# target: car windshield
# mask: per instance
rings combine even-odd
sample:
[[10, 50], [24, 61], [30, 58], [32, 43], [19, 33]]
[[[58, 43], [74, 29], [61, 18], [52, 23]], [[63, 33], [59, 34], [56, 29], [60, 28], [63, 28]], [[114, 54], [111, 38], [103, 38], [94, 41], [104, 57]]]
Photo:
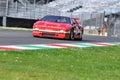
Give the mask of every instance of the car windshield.
[[55, 16], [46, 16], [42, 18], [41, 21], [52, 22], [65, 23], [70, 23], [70, 18], [68, 17]]

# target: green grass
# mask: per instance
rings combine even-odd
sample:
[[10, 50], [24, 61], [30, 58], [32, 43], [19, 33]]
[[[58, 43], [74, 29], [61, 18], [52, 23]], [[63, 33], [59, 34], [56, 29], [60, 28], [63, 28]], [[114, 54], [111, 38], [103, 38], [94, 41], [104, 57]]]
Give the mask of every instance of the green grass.
[[83, 48], [65, 49], [48, 49], [40, 50], [22, 51], [0, 51], [0, 80], [120, 80], [120, 46], [114, 46], [112, 47], [99, 47]]

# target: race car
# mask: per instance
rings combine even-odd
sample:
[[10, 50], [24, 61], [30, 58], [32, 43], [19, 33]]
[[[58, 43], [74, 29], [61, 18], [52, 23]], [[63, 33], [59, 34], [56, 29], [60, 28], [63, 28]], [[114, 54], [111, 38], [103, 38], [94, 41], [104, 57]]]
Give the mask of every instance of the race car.
[[48, 15], [42, 18], [36, 22], [34, 23], [32, 33], [33, 37], [44, 37], [53, 38], [66, 39], [70, 39], [72, 40], [77, 39], [82, 40], [83, 30], [83, 28], [78, 21], [77, 18], [73, 18], [62, 16]]

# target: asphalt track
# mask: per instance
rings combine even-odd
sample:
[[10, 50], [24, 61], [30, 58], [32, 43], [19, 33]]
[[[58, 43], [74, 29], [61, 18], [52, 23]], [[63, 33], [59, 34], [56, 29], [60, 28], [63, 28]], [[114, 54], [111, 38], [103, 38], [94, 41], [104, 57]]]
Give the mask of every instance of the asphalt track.
[[92, 42], [120, 42], [120, 37], [111, 37], [97, 36], [89, 36], [85, 35], [83, 36], [83, 40], [81, 41], [76, 40], [78, 41], [74, 40], [76, 41], [67, 40], [56, 39], [46, 38], [36, 38], [32, 37], [31, 31], [27, 31], [17, 30], [0, 30], [0, 45], [14, 45], [29, 44], [45, 44], [60, 43], [77, 43]]

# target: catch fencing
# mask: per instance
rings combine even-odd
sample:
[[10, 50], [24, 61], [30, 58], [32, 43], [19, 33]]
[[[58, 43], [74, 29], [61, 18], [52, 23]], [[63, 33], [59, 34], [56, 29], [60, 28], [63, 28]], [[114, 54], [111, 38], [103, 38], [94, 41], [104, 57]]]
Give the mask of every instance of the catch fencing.
[[6, 6], [7, 0], [1, 0], [0, 3], [0, 16], [6, 16]]
[[115, 23], [113, 34], [113, 36], [120, 37], [120, 19], [117, 19], [117, 21]]

